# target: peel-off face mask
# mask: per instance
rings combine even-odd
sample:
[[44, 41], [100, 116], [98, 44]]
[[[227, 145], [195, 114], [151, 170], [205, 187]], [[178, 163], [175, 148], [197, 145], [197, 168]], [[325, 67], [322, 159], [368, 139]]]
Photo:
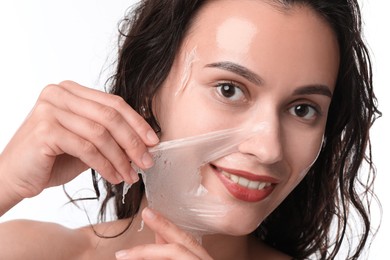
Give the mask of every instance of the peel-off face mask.
[[[175, 224], [199, 238], [203, 235], [216, 233], [225, 234], [228, 232], [219, 225], [221, 218], [228, 215], [232, 207], [221, 201], [216, 194], [210, 193], [202, 183], [201, 168], [205, 165], [213, 161], [230, 154], [238, 151], [238, 146], [244, 141], [249, 139], [255, 135], [259, 134], [267, 128], [266, 124], [262, 123], [250, 128], [237, 128], [224, 130], [213, 132], [198, 136], [163, 142], [149, 150], [153, 156], [155, 164], [152, 168], [144, 171], [137, 169], [142, 175], [146, 190], [146, 197], [148, 201], [149, 207], [157, 210], [164, 216]], [[124, 195], [131, 185], [124, 184]]]
[[[202, 174], [202, 168], [206, 165], [231, 154], [239, 152], [239, 146], [257, 135], [265, 135], [270, 129], [269, 125], [264, 122], [255, 126], [222, 130], [192, 137], [162, 142], [148, 151], [153, 155], [155, 164], [152, 168], [144, 171], [137, 169], [142, 175], [146, 191], [146, 196], [149, 206], [159, 212], [173, 223], [191, 234], [200, 241], [203, 235], [215, 233], [233, 235], [225, 226], [226, 222], [232, 223], [230, 216], [236, 214], [234, 204], [230, 204], [220, 198], [218, 194], [211, 192], [203, 185], [202, 178], [208, 177]], [[318, 153], [312, 163], [299, 174], [294, 186], [303, 178], [318, 156]], [[270, 204], [276, 207], [284, 198], [280, 197], [278, 201], [274, 201]], [[131, 186], [124, 184], [124, 195]], [[260, 225], [263, 219], [257, 219], [255, 225]], [[209, 172], [205, 174], [214, 174]]]

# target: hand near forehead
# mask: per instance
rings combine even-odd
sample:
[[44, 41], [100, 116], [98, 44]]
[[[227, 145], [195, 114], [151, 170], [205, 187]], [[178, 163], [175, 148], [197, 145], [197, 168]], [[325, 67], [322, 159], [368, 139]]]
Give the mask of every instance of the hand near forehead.
[[145, 223], [151, 230], [155, 232], [155, 244], [149, 244], [137, 246], [127, 250], [123, 250], [116, 253], [116, 258], [119, 260], [134, 259], [186, 259], [190, 260], [194, 259], [211, 260], [212, 258], [194, 237], [185, 232], [156, 212], [148, 208], [145, 208], [142, 213], [142, 217]]
[[[74, 82], [67, 81], [56, 85], [49, 85], [41, 93], [33, 109], [0, 156], [0, 175], [2, 194], [15, 200], [15, 204], [22, 199], [37, 195], [45, 188], [66, 183], [90, 167], [95, 169], [108, 181], [115, 184], [124, 180], [129, 183], [135, 182], [139, 178], [129, 163], [133, 161], [138, 167], [145, 169], [152, 166], [153, 162], [147, 151], [147, 146], [153, 146], [158, 142], [158, 138], [143, 118], [138, 114], [120, 97], [84, 87]], [[0, 216], [6, 209], [4, 197], [0, 203]], [[14, 205], [8, 205], [9, 209]]]

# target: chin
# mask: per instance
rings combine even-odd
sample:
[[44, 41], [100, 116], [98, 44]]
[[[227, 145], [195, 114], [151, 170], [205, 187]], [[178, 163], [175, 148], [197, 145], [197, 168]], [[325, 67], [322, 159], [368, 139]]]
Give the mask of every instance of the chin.
[[[214, 233], [236, 236], [242, 236], [250, 234], [257, 229], [269, 213], [270, 205], [274, 196], [270, 196], [274, 188], [275, 187], [270, 187], [268, 191], [262, 192], [258, 197], [256, 192], [255, 196], [246, 196], [245, 190], [231, 188], [230, 191], [226, 187], [226, 182], [218, 178], [217, 174], [214, 174], [210, 166], [208, 173], [202, 176], [208, 176], [208, 178], [204, 178], [202, 183], [206, 188], [211, 196], [217, 199], [221, 205], [224, 205], [225, 215], [223, 215], [213, 218], [211, 225]], [[238, 193], [236, 194], [232, 194], [231, 191]], [[245, 200], [239, 199], [243, 196]], [[252, 198], [256, 198], [256, 200], [252, 200]], [[240, 197], [241, 194], [245, 194]]]
[[232, 211], [234, 212], [230, 212], [224, 217], [222, 217], [215, 221], [214, 226], [215, 230], [220, 234], [225, 234], [235, 236], [242, 236], [247, 235], [251, 233], [257, 229], [264, 219], [261, 219], [257, 216], [251, 216], [244, 211]]

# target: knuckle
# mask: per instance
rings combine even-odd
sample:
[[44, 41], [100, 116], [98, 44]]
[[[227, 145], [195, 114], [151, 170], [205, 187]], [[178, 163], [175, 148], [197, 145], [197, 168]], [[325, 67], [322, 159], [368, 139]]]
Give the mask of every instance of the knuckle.
[[185, 234], [185, 237], [184, 235], [183, 240], [184, 244], [185, 244], [192, 248], [200, 246], [199, 245], [199, 244], [195, 239], [195, 238], [187, 234]]
[[115, 95], [111, 95], [110, 98], [110, 105], [114, 108], [118, 110], [119, 110], [124, 106], [127, 104], [121, 96]]
[[102, 115], [105, 121], [110, 122], [119, 120], [120, 116], [119, 112], [115, 109], [111, 107], [105, 106], [102, 109]]
[[73, 86], [75, 84], [77, 84], [73, 81], [69, 80], [64, 80], [62, 81], [58, 84], [58, 85], [66, 87]]
[[142, 116], [138, 116], [133, 119], [134, 121], [134, 123], [136, 126], [145, 128], [149, 126], [148, 125], [145, 120]]
[[34, 114], [41, 115], [49, 115], [52, 110], [52, 105], [49, 103], [44, 101], [41, 101], [37, 102], [34, 108]]
[[92, 122], [90, 126], [91, 131], [90, 129], [91, 134], [94, 138], [98, 138], [98, 139], [102, 138], [106, 138], [108, 134], [108, 132], [105, 127], [104, 128], [101, 124], [94, 122]]
[[139, 147], [141, 144], [142, 143], [139, 137], [134, 135], [132, 135], [129, 139], [127, 143], [127, 145], [129, 148], [125, 150], [131, 149], [129, 150], [131, 150]]
[[54, 84], [50, 84], [46, 86], [42, 89], [42, 90], [40, 94], [39, 99], [42, 100], [42, 99], [44, 100], [52, 96], [55, 91], [58, 91], [59, 87], [59, 86]]
[[98, 151], [96, 147], [90, 142], [85, 140], [83, 140], [82, 142], [81, 140], [81, 145], [80, 152], [81, 154], [85, 154], [94, 155], [98, 153]]
[[63, 100], [69, 99], [68, 98], [69, 92], [63, 85], [49, 84], [43, 88], [39, 96], [38, 100], [46, 100], [52, 102], [57, 100], [57, 102], [59, 98]]

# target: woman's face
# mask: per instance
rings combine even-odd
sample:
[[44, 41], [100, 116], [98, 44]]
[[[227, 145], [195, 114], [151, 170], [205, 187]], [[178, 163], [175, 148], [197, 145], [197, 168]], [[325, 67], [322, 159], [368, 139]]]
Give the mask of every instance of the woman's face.
[[260, 124], [264, 126], [263, 130], [241, 143], [236, 152], [202, 166], [202, 183], [211, 194], [216, 194], [225, 204], [234, 206], [231, 214], [221, 221], [221, 225], [231, 234], [246, 234], [254, 230], [281, 202], [293, 189], [304, 176], [310, 166], [315, 160], [321, 147], [328, 111], [338, 72], [339, 54], [337, 39], [329, 25], [308, 7], [297, 6], [287, 9], [273, 6], [262, 1], [244, 0], [209, 1], [200, 11], [186, 36], [168, 77], [154, 99], [154, 111], [162, 129], [161, 140], [168, 140], [198, 135], [218, 130], [241, 127], [255, 127]]

